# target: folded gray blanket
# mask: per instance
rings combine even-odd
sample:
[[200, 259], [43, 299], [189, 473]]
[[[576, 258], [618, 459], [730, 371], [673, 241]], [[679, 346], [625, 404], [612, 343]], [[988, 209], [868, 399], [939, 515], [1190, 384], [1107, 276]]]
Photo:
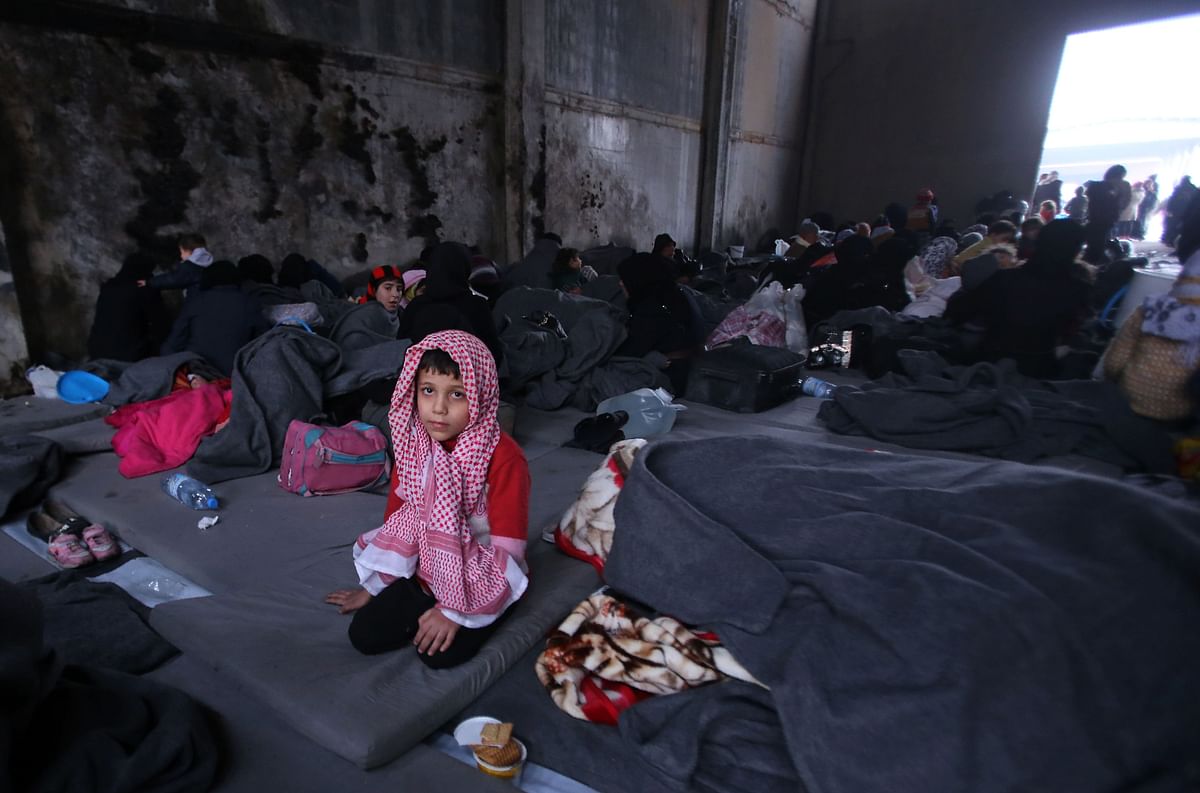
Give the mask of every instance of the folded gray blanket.
[[288, 425], [294, 419], [311, 422], [323, 414], [324, 381], [333, 377], [341, 365], [341, 349], [331, 341], [291, 326], [279, 326], [240, 348], [233, 362], [231, 411], [229, 423], [216, 434], [203, 439], [187, 469], [190, 475], [208, 484], [267, 472], [277, 464]]
[[[513, 388], [527, 387], [526, 404], [539, 409], [554, 410], [567, 405], [590, 411], [603, 399], [643, 387], [656, 387], [667, 382], [665, 376], [652, 362], [626, 358], [612, 360], [613, 354], [626, 338], [625, 315], [623, 310], [606, 302], [564, 293], [556, 290], [519, 287], [502, 294], [494, 309], [505, 354], [501, 372]], [[536, 326], [526, 318], [538, 311], [553, 314], [566, 331], [566, 339], [561, 339], [553, 332]]]
[[638, 455], [616, 507], [614, 543], [604, 573], [609, 584], [624, 594], [690, 624], [712, 628], [740, 663], [771, 689], [765, 697], [740, 684], [722, 684], [643, 702], [622, 714], [619, 726], [630, 751], [681, 790], [806, 790], [836, 793], [879, 791], [1184, 790], [1200, 776], [1200, 670], [1200, 507], [1115, 481], [1055, 469], [998, 461], [963, 461], [877, 453], [811, 442], [728, 437], [653, 445]]
[[1115, 384], [1092, 381], [1038, 381], [1019, 374], [1011, 361], [950, 367], [935, 353], [903, 350], [898, 355], [904, 374], [889, 373], [856, 389], [843, 387], [819, 409], [818, 416], [833, 432], [868, 436], [909, 447], [966, 452], [1028, 462], [1044, 457], [1076, 453], [1116, 465], [1127, 471], [1174, 472], [1170, 437], [1156, 424], [1133, 414]]
[[335, 342], [292, 326], [280, 326], [249, 343], [236, 354], [232, 379], [232, 403], [229, 423], [215, 435], [203, 439], [187, 469], [190, 474], [208, 484], [263, 473], [277, 466], [286, 432], [291, 420], [315, 421], [324, 417], [324, 400], [355, 390], [373, 381], [397, 374], [410, 344], [407, 340], [394, 340], [344, 353]]
[[106, 404], [116, 406], [152, 400], [167, 395], [171, 390], [176, 371], [183, 365], [198, 365], [211, 368], [197, 353], [186, 351], [163, 356], [156, 356], [132, 363], [100, 358], [89, 362], [82, 368], [109, 381], [111, 389], [102, 401]]

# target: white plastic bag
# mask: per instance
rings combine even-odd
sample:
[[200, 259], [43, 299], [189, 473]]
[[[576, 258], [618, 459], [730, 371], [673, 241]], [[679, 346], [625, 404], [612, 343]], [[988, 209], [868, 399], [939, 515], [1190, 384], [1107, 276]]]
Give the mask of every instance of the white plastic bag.
[[60, 399], [57, 390], [57, 384], [63, 372], [51, 369], [44, 365], [39, 365], [27, 370], [26, 377], [32, 386], [36, 397], [51, 399]]
[[802, 306], [805, 291], [803, 287], [797, 284], [786, 292], [783, 298], [783, 303], [786, 326], [785, 338], [787, 349], [799, 353], [807, 354], [810, 348]]

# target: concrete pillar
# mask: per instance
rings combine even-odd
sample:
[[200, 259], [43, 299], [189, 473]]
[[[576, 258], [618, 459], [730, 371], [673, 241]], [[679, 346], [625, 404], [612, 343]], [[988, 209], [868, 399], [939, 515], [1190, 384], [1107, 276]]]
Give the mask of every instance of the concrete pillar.
[[704, 113], [702, 121], [702, 147], [699, 212], [694, 250], [716, 249], [723, 224], [729, 157], [737, 79], [736, 73], [740, 23], [743, 12], [743, 0], [712, 0], [705, 82]]
[[505, 254], [508, 262], [518, 261], [531, 246], [536, 234], [543, 230], [546, 180], [545, 123], [545, 0], [507, 0], [504, 70], [504, 170], [503, 237]]

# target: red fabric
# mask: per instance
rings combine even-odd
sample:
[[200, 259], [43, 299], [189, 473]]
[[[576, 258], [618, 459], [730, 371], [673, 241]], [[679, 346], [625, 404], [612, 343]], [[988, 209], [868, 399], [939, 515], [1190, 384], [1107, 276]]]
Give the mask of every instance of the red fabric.
[[[487, 514], [492, 536], [509, 538], [523, 541], [527, 540], [530, 490], [531, 483], [528, 465], [518, 444], [506, 433], [502, 433], [488, 468], [486, 484], [487, 492]], [[398, 466], [393, 466], [384, 518], [385, 522], [405, 502], [397, 493]]]
[[653, 695], [633, 688], [625, 683], [613, 682], [588, 674], [580, 683], [579, 690], [584, 699], [581, 708], [588, 721], [613, 726], [617, 724], [620, 712]]
[[126, 478], [138, 477], [175, 468], [191, 458], [202, 437], [213, 433], [219, 421], [228, 416], [232, 392], [228, 385], [210, 384], [195, 389], [179, 390], [159, 399], [122, 406], [104, 420], [118, 429], [112, 440], [113, 450], [122, 458], [118, 469]]

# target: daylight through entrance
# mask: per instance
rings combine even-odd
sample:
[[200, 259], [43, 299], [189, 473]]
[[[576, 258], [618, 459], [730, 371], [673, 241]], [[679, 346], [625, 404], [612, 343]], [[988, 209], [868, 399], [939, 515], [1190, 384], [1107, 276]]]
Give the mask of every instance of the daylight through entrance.
[[1200, 14], [1071, 35], [1067, 39], [1051, 107], [1039, 174], [1057, 175], [1061, 182], [1059, 213], [1063, 213], [1078, 189], [1091, 179], [1099, 180], [1114, 163], [1124, 165], [1139, 202], [1135, 216], [1117, 227], [1121, 237], [1159, 241], [1163, 233], [1163, 205], [1183, 177], [1200, 178], [1200, 94], [1192, 80], [1195, 42], [1200, 41]]

